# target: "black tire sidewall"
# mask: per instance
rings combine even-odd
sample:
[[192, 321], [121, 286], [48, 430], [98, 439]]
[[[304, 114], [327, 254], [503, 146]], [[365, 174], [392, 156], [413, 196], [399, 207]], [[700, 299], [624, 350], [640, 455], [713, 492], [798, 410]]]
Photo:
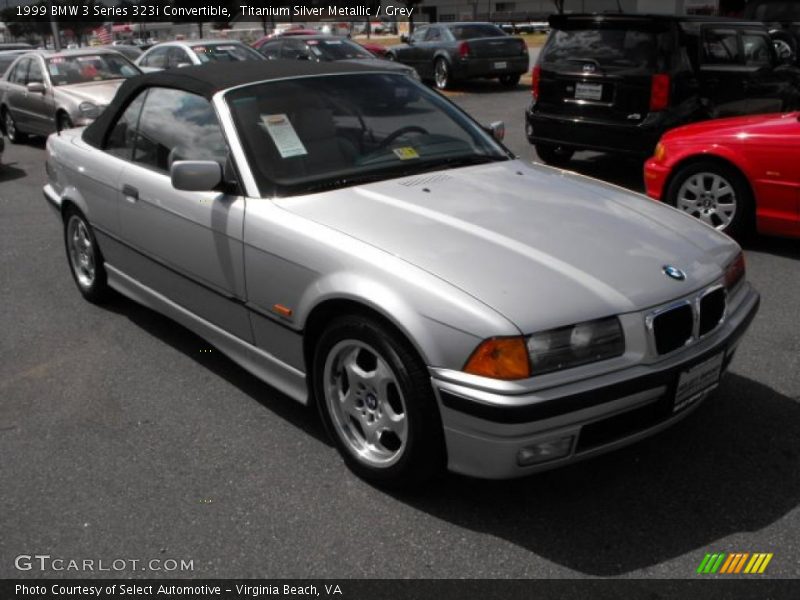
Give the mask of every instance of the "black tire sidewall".
[[[359, 476], [372, 483], [386, 487], [410, 487], [426, 481], [442, 471], [446, 463], [443, 432], [441, 420], [426, 368], [413, 349], [397, 332], [371, 316], [342, 316], [331, 323], [321, 336], [315, 348], [312, 370], [312, 388], [319, 413], [328, 434], [350, 469]], [[389, 467], [377, 468], [359, 461], [337, 432], [327, 406], [324, 390], [324, 367], [327, 356], [336, 344], [345, 339], [359, 340], [366, 343], [379, 353], [393, 371], [404, 397], [408, 431], [406, 449], [398, 461]]]
[[[7, 109], [5, 109], [2, 114], [3, 126], [6, 136], [11, 144], [19, 144], [25, 141], [27, 135], [20, 131], [17, 123], [10, 111]], [[6, 126], [6, 121], [9, 117], [14, 123], [14, 133], [13, 138], [9, 133]]]
[[703, 160], [691, 163], [679, 169], [671, 179], [664, 197], [667, 204], [677, 209], [677, 196], [682, 185], [689, 177], [702, 172], [715, 173], [727, 180], [733, 188], [736, 195], [737, 208], [732, 223], [722, 232], [732, 237], [742, 239], [751, 233], [754, 219], [753, 210], [753, 199], [747, 180], [736, 168], [712, 161]]
[[[98, 304], [106, 301], [111, 293], [107, 283], [107, 275], [104, 265], [104, 261], [91, 226], [80, 210], [70, 207], [65, 210], [63, 221], [63, 233], [66, 256], [69, 269], [76, 286], [84, 298], [90, 302]], [[79, 218], [85, 226], [91, 241], [95, 258], [95, 277], [91, 286], [87, 289], [80, 285], [71, 261], [68, 234], [69, 221], [74, 217]]]

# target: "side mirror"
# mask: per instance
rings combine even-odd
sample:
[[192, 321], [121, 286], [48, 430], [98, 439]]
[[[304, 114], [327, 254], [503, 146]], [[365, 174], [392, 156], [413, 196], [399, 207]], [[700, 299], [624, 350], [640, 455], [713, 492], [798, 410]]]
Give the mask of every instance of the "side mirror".
[[176, 190], [201, 192], [206, 191], [212, 191], [218, 188], [222, 180], [222, 169], [219, 163], [215, 161], [181, 161], [179, 160], [172, 163], [170, 171], [172, 185]]
[[496, 141], [501, 142], [504, 140], [505, 132], [505, 125], [503, 121], [494, 121], [486, 128], [488, 132]]
[[28, 92], [33, 93], [45, 93], [45, 85], [41, 82], [32, 82], [28, 83], [26, 87]]
[[187, 67], [192, 66], [192, 64], [187, 62], [182, 62], [177, 64], [177, 68], [183, 68]]
[[403, 33], [400, 37], [401, 44], [402, 43], [410, 44], [411, 43], [411, 39], [408, 35], [404, 34]]

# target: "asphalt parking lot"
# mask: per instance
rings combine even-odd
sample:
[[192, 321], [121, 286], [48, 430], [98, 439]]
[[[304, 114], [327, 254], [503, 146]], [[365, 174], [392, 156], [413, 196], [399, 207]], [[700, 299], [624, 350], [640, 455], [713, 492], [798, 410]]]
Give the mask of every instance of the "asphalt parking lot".
[[[122, 571], [115, 576], [258, 577], [606, 577], [691, 578], [706, 552], [774, 552], [766, 577], [800, 577], [800, 241], [758, 238], [746, 246], [749, 277], [763, 294], [762, 308], [716, 395], [675, 428], [634, 446], [582, 464], [512, 482], [483, 482], [450, 475], [414, 494], [392, 494], [372, 488], [349, 473], [325, 438], [317, 416], [249, 375], [182, 327], [121, 297], [102, 309], [82, 301], [67, 270], [60, 225], [41, 196], [45, 176], [43, 140], [6, 148], [0, 176], [0, 577], [77, 575], [60, 572], [18, 571], [13, 564], [19, 554], [45, 554], [66, 559], [171, 559], [193, 561], [193, 570], [184, 572]], [[523, 112], [530, 94], [525, 86], [507, 93], [492, 83], [474, 83], [451, 96], [481, 122], [505, 120], [508, 146], [526, 161], [536, 158], [523, 133]], [[584, 153], [574, 163], [575, 169], [640, 191], [642, 185], [640, 164]]]

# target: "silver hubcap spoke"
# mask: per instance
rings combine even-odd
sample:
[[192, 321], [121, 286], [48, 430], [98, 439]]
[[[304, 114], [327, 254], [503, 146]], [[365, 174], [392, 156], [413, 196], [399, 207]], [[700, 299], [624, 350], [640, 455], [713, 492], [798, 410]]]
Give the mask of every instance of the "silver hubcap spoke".
[[724, 230], [729, 227], [736, 215], [737, 207], [737, 198], [733, 187], [730, 182], [718, 174], [709, 172], [702, 172], [693, 175], [683, 182], [679, 190], [676, 204], [678, 208], [717, 229]]
[[95, 275], [95, 260], [93, 246], [86, 226], [81, 219], [76, 216], [72, 216], [69, 220], [67, 234], [70, 263], [79, 284], [82, 288], [87, 289], [91, 287], [94, 281]]
[[369, 344], [356, 340], [344, 340], [336, 345], [327, 356], [324, 367], [325, 401], [337, 434], [356, 458], [372, 467], [388, 467], [395, 463], [405, 450], [408, 437], [407, 417], [404, 399], [395, 375], [385, 360]]

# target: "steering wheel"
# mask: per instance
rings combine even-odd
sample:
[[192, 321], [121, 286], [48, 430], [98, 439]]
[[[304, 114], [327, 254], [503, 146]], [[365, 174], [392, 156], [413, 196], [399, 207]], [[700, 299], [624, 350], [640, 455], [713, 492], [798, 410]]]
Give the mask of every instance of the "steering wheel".
[[402, 136], [409, 133], [417, 133], [425, 135], [429, 135], [429, 131], [422, 127], [415, 125], [408, 125], [400, 128], [391, 133], [377, 146], [379, 150], [385, 149], [390, 144]]

